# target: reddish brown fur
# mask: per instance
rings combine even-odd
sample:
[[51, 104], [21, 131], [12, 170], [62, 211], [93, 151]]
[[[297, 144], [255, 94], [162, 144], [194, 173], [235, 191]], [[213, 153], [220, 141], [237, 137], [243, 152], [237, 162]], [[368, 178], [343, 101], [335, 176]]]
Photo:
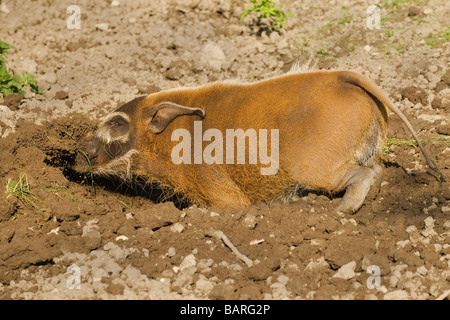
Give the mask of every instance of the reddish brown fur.
[[[372, 81], [357, 73], [343, 72], [319, 72], [287, 75], [251, 84], [217, 83], [197, 88], [189, 88], [164, 91], [150, 95], [125, 108], [135, 131], [135, 147], [140, 154], [132, 157], [131, 168], [132, 173], [159, 182], [184, 195], [191, 200], [202, 205], [232, 208], [249, 205], [257, 201], [283, 198], [298, 187], [324, 191], [332, 194], [343, 190], [352, 185], [351, 178], [359, 168], [375, 168], [380, 157], [381, 143], [386, 136], [388, 108], [392, 107], [385, 94]], [[179, 142], [170, 140], [174, 129], [184, 128], [190, 131], [192, 136], [194, 120], [202, 120], [203, 129], [216, 128], [221, 130], [225, 138], [225, 129], [279, 129], [280, 145], [279, 155], [280, 163], [277, 175], [261, 176], [260, 165], [173, 164], [171, 160], [171, 150]], [[205, 118], [198, 115], [178, 116], [160, 133], [154, 134], [148, 128], [153, 109], [160, 103], [167, 101], [192, 108], [199, 108], [205, 110]], [[354, 211], [362, 204], [356, 204], [343, 210]], [[103, 163], [96, 163], [100, 168]]]

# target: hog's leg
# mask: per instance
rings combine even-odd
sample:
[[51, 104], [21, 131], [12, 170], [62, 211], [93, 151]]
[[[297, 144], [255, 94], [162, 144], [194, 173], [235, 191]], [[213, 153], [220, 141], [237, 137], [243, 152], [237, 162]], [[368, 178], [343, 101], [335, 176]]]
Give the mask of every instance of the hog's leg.
[[208, 205], [213, 206], [227, 210], [231, 210], [251, 205], [251, 201], [249, 199], [227, 174], [219, 168], [211, 166], [206, 169], [204, 168], [199, 175], [204, 183], [204, 191]]
[[382, 169], [377, 163], [371, 167], [364, 167], [356, 165], [352, 165], [347, 176], [345, 178], [346, 181], [344, 185], [345, 191], [346, 189], [344, 196], [336, 209], [338, 212], [352, 213], [358, 210], [362, 205], [371, 187], [374, 186], [379, 189], [381, 182], [381, 175]]
[[214, 198], [210, 205], [227, 210], [233, 210], [235, 209], [249, 206], [251, 203], [247, 197], [239, 191], [232, 194], [227, 193], [217, 194], [214, 195], [215, 200]]

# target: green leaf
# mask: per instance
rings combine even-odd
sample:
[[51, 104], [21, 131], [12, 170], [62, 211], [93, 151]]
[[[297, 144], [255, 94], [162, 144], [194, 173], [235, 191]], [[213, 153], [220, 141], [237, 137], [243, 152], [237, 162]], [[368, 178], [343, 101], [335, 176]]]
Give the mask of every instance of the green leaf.
[[3, 95], [5, 97], [11, 93], [12, 93], [12, 90], [6, 87], [2, 87], [4, 88], [1, 88], [1, 92]]
[[277, 7], [275, 2], [268, 0], [251, 0], [249, 1], [255, 5], [253, 6], [248, 6], [247, 10], [243, 11], [241, 15], [241, 21], [248, 15], [252, 13], [256, 14], [255, 20], [257, 25], [261, 24], [263, 19], [270, 20], [266, 22], [268, 22], [269, 26], [272, 31], [276, 29], [276, 28], [280, 28], [287, 23], [286, 18], [292, 16], [292, 13], [285, 13], [282, 9]]
[[29, 85], [30, 87], [30, 91], [34, 93], [38, 94], [45, 97], [46, 96], [42, 90], [38, 85], [36, 80], [34, 76], [25, 71], [23, 71], [22, 76], [23, 74], [24, 81], [24, 85]]
[[25, 86], [29, 86], [29, 90], [34, 93], [38, 94], [45, 97], [45, 95], [41, 88], [37, 84], [36, 78], [32, 75], [26, 71], [23, 70], [22, 77], [13, 70], [10, 73], [7, 69], [6, 65], [7, 63], [5, 57], [9, 49], [14, 48], [14, 47], [1, 41], [0, 42], [0, 92], [4, 97], [11, 93], [16, 94], [24, 94], [26, 91], [22, 90]]
[[0, 81], [5, 81], [10, 78], [10, 74], [8, 73], [6, 68], [6, 64], [0, 64]]
[[23, 79], [24, 85], [32, 84], [36, 84], [36, 82], [35, 77], [31, 75], [31, 74], [26, 71], [23, 71], [22, 75]]
[[14, 48], [14, 47], [4, 42], [0, 41], [0, 55], [7, 55], [9, 50], [9, 49]]

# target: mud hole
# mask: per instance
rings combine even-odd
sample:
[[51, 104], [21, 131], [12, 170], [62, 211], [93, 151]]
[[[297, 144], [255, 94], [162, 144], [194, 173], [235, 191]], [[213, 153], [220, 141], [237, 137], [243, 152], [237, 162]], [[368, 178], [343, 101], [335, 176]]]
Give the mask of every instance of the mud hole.
[[[283, 32], [257, 38], [238, 20], [245, 5], [236, 1], [206, 1], [160, 2], [128, 1], [112, 7], [110, 1], [81, 2], [83, 25], [82, 31], [67, 30], [65, 26], [67, 1], [47, 1], [36, 9], [34, 1], [5, 1], [10, 13], [0, 13], [2, 39], [18, 48], [10, 57], [12, 67], [35, 72], [47, 93], [47, 99], [28, 94], [20, 99], [10, 99], [1, 103], [0, 176], [2, 187], [0, 206], [0, 299], [434, 299], [445, 296], [450, 288], [450, 182], [439, 183], [431, 173], [417, 148], [391, 145], [383, 160], [385, 168], [380, 193], [372, 190], [363, 207], [355, 215], [339, 215], [333, 210], [341, 199], [313, 193], [298, 194], [289, 202], [262, 203], [240, 210], [225, 212], [217, 208], [201, 208], [172, 199], [164, 199], [158, 186], [139, 181], [131, 185], [75, 173], [69, 168], [77, 153], [78, 141], [94, 127], [101, 116], [137, 96], [176, 86], [195, 85], [228, 78], [258, 79], [284, 73], [296, 61], [317, 60], [319, 68], [358, 70], [380, 82], [404, 111], [421, 138], [428, 139], [424, 146], [450, 181], [448, 108], [450, 99], [447, 68], [450, 61], [448, 40], [433, 48], [420, 40], [446, 25], [450, 3], [443, 1], [424, 1], [413, 10], [407, 6], [382, 10], [382, 14], [389, 17], [384, 28], [397, 28], [393, 36], [403, 40], [417, 28], [415, 35], [403, 45], [403, 51], [376, 46], [386, 40], [384, 31], [373, 35], [366, 30], [363, 39], [354, 45], [354, 28], [365, 19], [366, 4], [349, 0], [336, 13], [326, 3], [286, 1], [282, 3], [295, 15]], [[250, 267], [237, 257], [223, 241], [212, 236], [211, 230], [221, 230], [239, 251], [253, 262]], [[401, 139], [411, 139], [400, 120], [392, 116], [387, 136]], [[27, 204], [6, 190], [16, 181], [29, 188]], [[217, 56], [209, 57], [200, 49], [211, 43], [226, 55], [217, 69]], [[413, 11], [426, 22], [419, 23], [407, 15]], [[342, 16], [353, 16], [349, 23], [337, 23]], [[100, 30], [98, 24], [108, 22], [107, 30]], [[324, 45], [334, 50], [320, 51]], [[297, 13], [311, 12], [306, 18]]]

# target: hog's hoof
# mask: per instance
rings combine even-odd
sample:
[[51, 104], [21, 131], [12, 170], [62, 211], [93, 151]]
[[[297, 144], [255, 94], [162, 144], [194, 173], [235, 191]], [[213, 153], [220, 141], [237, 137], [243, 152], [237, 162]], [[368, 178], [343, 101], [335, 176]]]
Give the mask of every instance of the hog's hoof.
[[336, 211], [344, 213], [354, 213], [359, 210], [367, 196], [369, 191], [372, 186], [378, 188], [381, 183], [381, 168], [377, 163], [372, 167], [359, 167], [352, 172], [347, 182], [346, 187], [346, 191], [341, 201], [337, 207]]

